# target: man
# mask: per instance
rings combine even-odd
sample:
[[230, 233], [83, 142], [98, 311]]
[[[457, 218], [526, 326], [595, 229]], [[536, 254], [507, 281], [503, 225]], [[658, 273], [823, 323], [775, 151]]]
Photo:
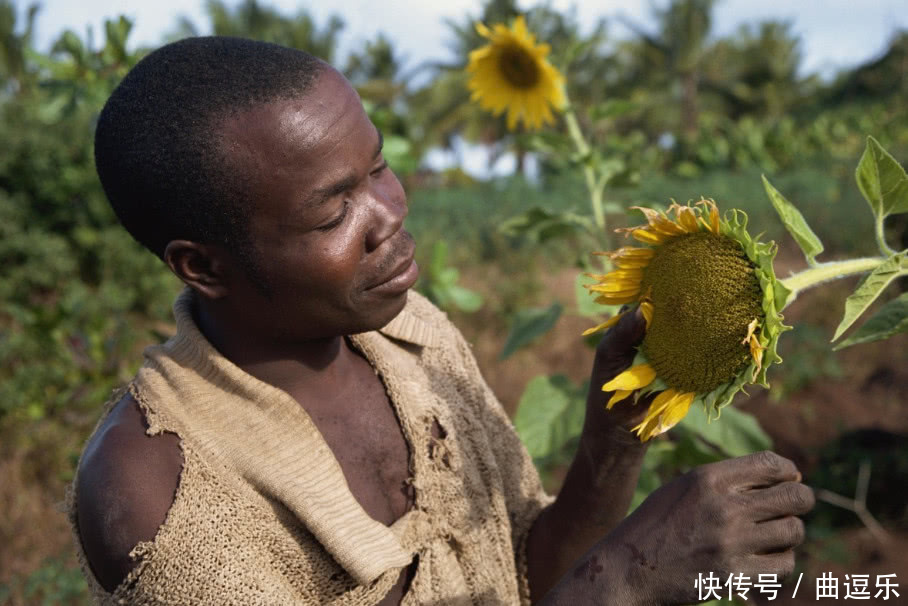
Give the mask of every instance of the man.
[[[624, 520], [645, 449], [628, 431], [645, 407], [603, 408], [606, 395], [593, 388], [579, 450], [557, 500], [544, 495], [531, 462], [479, 372], [467, 344], [443, 314], [410, 290], [418, 277], [413, 240], [402, 227], [408, 209], [402, 187], [381, 157], [381, 135], [368, 119], [356, 93], [337, 71], [304, 53], [238, 38], [196, 38], [165, 46], [141, 61], [112, 95], [99, 120], [95, 148], [99, 175], [118, 217], [136, 238], [163, 259], [188, 288], [176, 301], [177, 336], [146, 352], [146, 362], [123, 396], [112, 401], [82, 455], [69, 509], [87, 578], [97, 599], [114, 603], [335, 604], [680, 603], [695, 601], [697, 573], [789, 574], [793, 566], [792, 550], [804, 537], [798, 516], [812, 507], [812, 497], [792, 463], [769, 452], [703, 467], [657, 490], [633, 515]], [[599, 385], [629, 365], [644, 332], [641, 318], [629, 314], [604, 337], [593, 366], [592, 385]]]

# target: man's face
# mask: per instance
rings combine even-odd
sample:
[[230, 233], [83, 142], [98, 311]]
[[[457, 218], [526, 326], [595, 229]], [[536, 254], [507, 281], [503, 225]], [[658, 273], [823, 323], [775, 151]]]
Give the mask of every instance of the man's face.
[[380, 328], [403, 309], [408, 291], [419, 275], [413, 259], [415, 241], [401, 228], [408, 211], [404, 190], [381, 156], [381, 136], [364, 111], [358, 95], [339, 73], [328, 67], [305, 97], [269, 103], [231, 117], [224, 125], [224, 146], [235, 166], [247, 176], [256, 201], [249, 227], [260, 281], [268, 285], [268, 296], [263, 296], [249, 280], [237, 275], [228, 295], [236, 309], [246, 310], [265, 338], [292, 340], [349, 334]]

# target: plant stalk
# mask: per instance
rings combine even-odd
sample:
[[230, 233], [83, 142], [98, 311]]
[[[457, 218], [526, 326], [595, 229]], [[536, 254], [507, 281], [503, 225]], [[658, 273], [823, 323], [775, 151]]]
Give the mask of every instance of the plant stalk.
[[890, 256], [896, 252], [895, 250], [891, 249], [885, 241], [884, 222], [884, 216], [881, 214], [877, 214], [875, 221], [875, 234], [879, 248], [882, 254]]
[[573, 140], [579, 154], [584, 160], [583, 170], [585, 179], [591, 198], [591, 204], [596, 225], [599, 229], [604, 230], [606, 226], [602, 200], [602, 187], [597, 181], [594, 168], [584, 159], [591, 153], [591, 148], [580, 128], [574, 109], [568, 102], [564, 115], [569, 134]]
[[822, 263], [781, 280], [782, 284], [792, 292], [786, 303], [786, 306], [796, 299], [799, 293], [822, 283], [833, 280], [871, 271], [887, 260], [886, 257], [869, 257]]

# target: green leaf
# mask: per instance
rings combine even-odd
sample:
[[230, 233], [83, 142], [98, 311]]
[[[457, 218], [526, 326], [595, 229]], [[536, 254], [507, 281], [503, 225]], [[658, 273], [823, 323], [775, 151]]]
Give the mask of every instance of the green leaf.
[[447, 265], [448, 246], [446, 240], [436, 240], [433, 246], [432, 253], [428, 269], [429, 274], [435, 279], [437, 280], [442, 274]]
[[585, 400], [582, 389], [572, 384], [570, 380], [562, 375], [547, 376], [541, 375], [533, 378], [528, 384], [520, 400], [514, 420], [515, 427], [530, 455], [535, 459], [545, 458], [557, 452], [572, 438], [578, 435], [582, 429], [585, 407]]
[[772, 185], [764, 175], [762, 178], [765, 190], [779, 216], [786, 228], [801, 248], [810, 264], [814, 263], [815, 257], [823, 251], [824, 247], [820, 240], [808, 225], [800, 211], [777, 190]]
[[905, 171], [893, 157], [872, 137], [868, 137], [866, 148], [857, 166], [855, 175], [858, 186], [876, 215], [882, 217], [892, 214], [908, 212], [908, 176]]
[[467, 312], [475, 312], [483, 305], [483, 297], [478, 293], [456, 284], [452, 284], [447, 288], [446, 293], [452, 304], [462, 311]]
[[726, 455], [732, 457], [741, 456], [755, 452], [772, 448], [772, 440], [761, 427], [754, 416], [729, 406], [722, 410], [721, 417], [710, 422], [706, 413], [699, 407], [693, 408], [689, 414], [679, 423], [679, 427], [687, 429], [719, 449]]
[[889, 284], [901, 274], [900, 267], [901, 255], [893, 255], [871, 272], [848, 298], [845, 303], [845, 312], [842, 320], [835, 331], [832, 341], [837, 340], [863, 313]]
[[596, 302], [588, 289], [584, 288], [584, 284], [593, 284], [597, 282], [589, 277], [581, 273], [576, 276], [575, 283], [575, 296], [578, 314], [585, 317], [597, 318], [601, 317], [607, 312], [608, 308]]
[[550, 330], [556, 323], [562, 312], [562, 306], [557, 302], [546, 308], [537, 308], [520, 310], [515, 315], [510, 332], [499, 358], [501, 360], [505, 359], [519, 349]]
[[527, 211], [510, 218], [500, 223], [498, 228], [501, 233], [512, 237], [516, 236], [525, 237], [536, 243], [541, 243], [553, 238], [573, 236], [579, 229], [590, 231], [594, 229], [594, 224], [590, 217], [569, 211], [561, 212], [556, 212], [538, 207], [534, 207]]
[[833, 349], [836, 351], [852, 345], [882, 340], [903, 332], [908, 332], [908, 293], [904, 293], [897, 298], [887, 303], [863, 325], [848, 338], [836, 345]]

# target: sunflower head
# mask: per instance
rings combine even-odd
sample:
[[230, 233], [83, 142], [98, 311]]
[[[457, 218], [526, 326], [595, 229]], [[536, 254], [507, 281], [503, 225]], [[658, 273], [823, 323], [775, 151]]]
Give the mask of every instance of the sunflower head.
[[507, 110], [507, 127], [513, 131], [520, 120], [529, 128], [535, 129], [554, 121], [552, 108], [560, 110], [565, 105], [564, 80], [562, 74], [546, 60], [550, 50], [548, 44], [536, 44], [534, 35], [530, 33], [522, 16], [518, 16], [510, 28], [502, 24], [497, 24], [491, 29], [478, 22], [476, 28], [480, 35], [489, 40], [488, 44], [470, 53], [467, 71], [470, 75], [468, 86], [472, 92], [471, 99], [479, 102], [481, 107], [498, 115]]
[[[623, 229], [646, 247], [624, 247], [608, 254], [616, 267], [610, 273], [593, 277], [599, 282], [587, 287], [598, 295], [597, 301], [606, 304], [638, 304], [647, 322], [647, 331], [633, 366], [601, 388], [614, 393], [607, 407], [632, 395], [663, 390], [653, 401], [643, 422], [634, 429], [643, 441], [672, 427], [686, 415], [692, 402], [702, 401], [711, 417], [731, 402], [734, 395], [750, 382], [767, 385], [765, 377], [768, 365], [782, 361], [775, 350], [779, 335], [785, 329], [779, 312], [789, 293], [775, 277], [772, 266], [775, 244], [754, 241], [746, 231], [747, 215], [734, 209], [722, 219], [713, 200], [702, 200], [695, 206], [671, 205], [675, 217], [650, 209], [637, 207], [647, 216], [647, 225]], [[617, 321], [618, 316], [589, 330], [587, 334], [609, 327]]]

